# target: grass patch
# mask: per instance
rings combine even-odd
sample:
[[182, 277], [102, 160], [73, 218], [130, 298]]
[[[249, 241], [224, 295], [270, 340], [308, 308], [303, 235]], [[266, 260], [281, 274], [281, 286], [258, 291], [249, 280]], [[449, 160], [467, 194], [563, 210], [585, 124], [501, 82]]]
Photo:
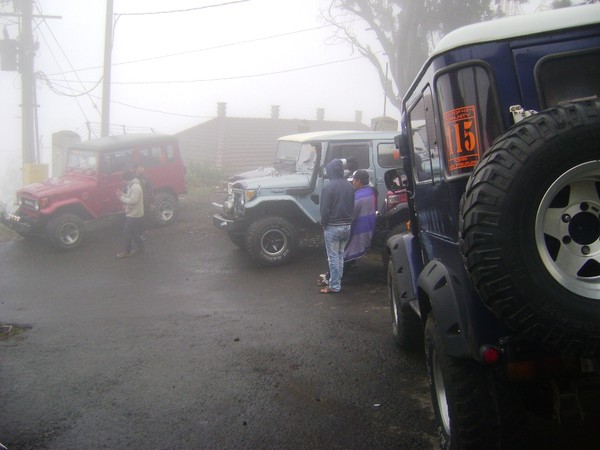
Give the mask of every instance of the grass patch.
[[27, 330], [31, 328], [30, 326], [25, 326], [6, 324], [0, 324], [0, 340], [6, 340], [12, 337], [17, 336], [23, 334]]

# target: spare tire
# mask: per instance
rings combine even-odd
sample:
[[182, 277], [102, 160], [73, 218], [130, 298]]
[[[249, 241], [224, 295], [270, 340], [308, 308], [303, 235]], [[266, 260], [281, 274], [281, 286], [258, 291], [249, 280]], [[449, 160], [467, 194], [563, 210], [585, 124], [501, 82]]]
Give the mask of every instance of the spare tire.
[[567, 354], [589, 356], [600, 355], [600, 100], [569, 104], [543, 111], [520, 122], [498, 139], [477, 166], [468, 182], [460, 207], [460, 244], [466, 267], [484, 301], [510, 328], [528, 338], [541, 343], [547, 348]]

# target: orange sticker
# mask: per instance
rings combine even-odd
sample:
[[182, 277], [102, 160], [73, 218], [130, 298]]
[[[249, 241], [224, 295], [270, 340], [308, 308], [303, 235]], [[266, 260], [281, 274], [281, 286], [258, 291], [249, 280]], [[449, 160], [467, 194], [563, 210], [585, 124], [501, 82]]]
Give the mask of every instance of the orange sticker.
[[444, 113], [443, 115], [447, 149], [446, 153], [447, 165], [451, 173], [452, 172], [472, 167], [480, 160], [480, 148], [476, 110], [476, 106], [464, 106]]

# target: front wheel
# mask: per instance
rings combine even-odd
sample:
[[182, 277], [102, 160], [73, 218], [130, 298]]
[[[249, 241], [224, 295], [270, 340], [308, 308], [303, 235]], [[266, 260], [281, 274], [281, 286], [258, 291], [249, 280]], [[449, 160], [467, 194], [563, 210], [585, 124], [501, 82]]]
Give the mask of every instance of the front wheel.
[[434, 316], [430, 314], [427, 319], [425, 329], [425, 347], [427, 371], [438, 434], [441, 446], [445, 450], [455, 450], [467, 448], [480, 449], [518, 449], [525, 447], [525, 412], [518, 394], [510, 384], [495, 373], [493, 369], [470, 359], [452, 357], [447, 354], [441, 332]]
[[228, 232], [227, 234], [231, 242], [241, 249], [245, 251], [245, 235], [240, 233]]
[[61, 250], [72, 250], [80, 246], [84, 240], [85, 232], [84, 222], [76, 214], [70, 213], [65, 213], [53, 217], [49, 220], [46, 226], [46, 235], [52, 245]]
[[173, 195], [168, 193], [162, 192], [155, 194], [153, 216], [154, 222], [159, 225], [166, 225], [172, 223], [176, 218], [178, 211], [178, 199]]
[[392, 331], [396, 345], [402, 348], [413, 349], [422, 344], [423, 331], [420, 319], [408, 304], [402, 304], [399, 282], [397, 278], [396, 269], [393, 262], [389, 260], [387, 268], [387, 282], [390, 301], [390, 306], [392, 317]]
[[267, 266], [271, 266], [283, 264], [287, 262], [291, 259], [295, 252], [297, 244], [296, 231], [294, 227], [287, 219], [277, 216], [273, 216], [257, 220], [251, 224], [248, 228], [246, 236], [246, 249], [248, 253], [258, 260], [260, 264]]

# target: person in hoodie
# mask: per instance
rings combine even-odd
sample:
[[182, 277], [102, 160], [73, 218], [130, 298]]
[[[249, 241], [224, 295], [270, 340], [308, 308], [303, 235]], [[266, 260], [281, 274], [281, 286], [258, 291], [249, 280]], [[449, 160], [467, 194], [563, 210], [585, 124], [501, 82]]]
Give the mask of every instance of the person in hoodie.
[[326, 175], [329, 180], [325, 185], [322, 191], [320, 206], [321, 224], [324, 229], [324, 237], [329, 269], [329, 284], [320, 289], [320, 294], [340, 293], [344, 262], [344, 251], [350, 236], [354, 207], [354, 190], [351, 184], [344, 177], [344, 171], [343, 162], [339, 159], [334, 159], [327, 164], [325, 168]]
[[121, 201], [125, 206], [125, 213], [126, 217], [123, 231], [124, 235], [125, 246], [124, 251], [117, 254], [117, 258], [125, 258], [134, 254], [132, 251], [132, 245], [134, 241], [139, 252], [143, 252], [145, 248], [145, 244], [142, 235], [142, 225], [144, 213], [144, 203], [142, 187], [139, 180], [132, 171], [126, 171], [123, 177], [127, 183], [126, 193], [118, 192]]

